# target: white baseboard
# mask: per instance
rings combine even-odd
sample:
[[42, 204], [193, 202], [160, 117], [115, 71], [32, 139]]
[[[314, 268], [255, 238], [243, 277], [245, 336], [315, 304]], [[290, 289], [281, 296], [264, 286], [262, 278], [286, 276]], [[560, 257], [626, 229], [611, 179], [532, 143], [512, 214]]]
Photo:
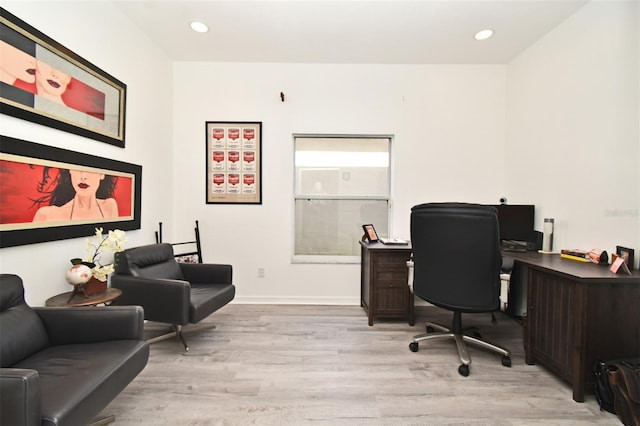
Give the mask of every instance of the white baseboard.
[[[275, 305], [279, 304], [288, 305], [332, 305], [355, 306], [360, 306], [360, 298], [344, 297], [293, 297], [271, 296], [238, 296], [230, 303], [243, 304], [268, 304]], [[431, 304], [415, 296], [415, 306], [432, 306]]]
[[359, 306], [360, 302], [359, 298], [319, 297], [301, 297], [261, 296], [236, 297], [231, 303], [240, 304], [270, 304], [275, 305], [279, 304], [290, 305], [334, 305], [355, 306]]

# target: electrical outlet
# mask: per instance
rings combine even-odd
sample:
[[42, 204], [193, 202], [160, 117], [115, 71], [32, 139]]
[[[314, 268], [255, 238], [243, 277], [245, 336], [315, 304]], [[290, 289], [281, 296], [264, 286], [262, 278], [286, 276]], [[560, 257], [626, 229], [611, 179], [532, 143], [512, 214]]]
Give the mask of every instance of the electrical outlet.
[[258, 267], [258, 277], [260, 278], [264, 278], [265, 274], [265, 271], [263, 267]]

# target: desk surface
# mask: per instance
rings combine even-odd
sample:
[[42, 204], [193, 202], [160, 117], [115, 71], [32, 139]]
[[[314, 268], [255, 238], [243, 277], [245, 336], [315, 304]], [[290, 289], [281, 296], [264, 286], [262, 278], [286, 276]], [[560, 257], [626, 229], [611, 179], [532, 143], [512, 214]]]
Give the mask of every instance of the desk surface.
[[360, 241], [360, 244], [370, 250], [411, 250], [412, 248], [411, 243], [405, 244], [384, 244], [380, 242], [369, 243], [365, 241]]
[[553, 274], [567, 276], [573, 279], [591, 281], [609, 280], [613, 279], [623, 281], [637, 282], [640, 283], [640, 271], [634, 270], [632, 275], [621, 273], [615, 274], [609, 270], [609, 265], [600, 265], [593, 263], [580, 262], [563, 258], [558, 254], [543, 254], [535, 252], [510, 252], [502, 254], [506, 257], [510, 257], [531, 267], [545, 270]]
[[[635, 282], [634, 280], [640, 283], [640, 270], [634, 270], [631, 276], [623, 273], [615, 274], [609, 270], [609, 265], [600, 265], [593, 263], [580, 262], [563, 258], [558, 254], [544, 254], [532, 251], [528, 252], [503, 252], [503, 257], [510, 257], [531, 267], [547, 270], [549, 272], [558, 275], [571, 277], [573, 279], [593, 281], [617, 279], [616, 280]], [[386, 245], [379, 242], [372, 243], [360, 242], [362, 246], [374, 251], [385, 250], [393, 251], [397, 250], [404, 251], [413, 249], [411, 244], [405, 245]]]

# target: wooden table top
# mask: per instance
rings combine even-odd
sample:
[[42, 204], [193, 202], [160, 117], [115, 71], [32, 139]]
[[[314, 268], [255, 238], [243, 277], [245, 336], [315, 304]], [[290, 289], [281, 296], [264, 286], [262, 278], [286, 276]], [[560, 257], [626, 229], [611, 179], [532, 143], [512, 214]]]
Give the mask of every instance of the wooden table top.
[[66, 307], [93, 306], [110, 302], [119, 297], [122, 293], [121, 289], [109, 288], [104, 292], [87, 296], [80, 293], [75, 294], [71, 299], [72, 291], [56, 295], [48, 299], [45, 303], [46, 306], [53, 307]]
[[558, 254], [543, 254], [536, 252], [531, 252], [521, 253], [515, 252], [505, 253], [503, 255], [511, 257], [531, 267], [538, 269], [543, 269], [554, 274], [563, 276], [585, 282], [612, 281], [640, 284], [640, 271], [634, 270], [631, 275], [620, 273], [616, 274], [610, 271], [608, 265], [603, 265], [587, 262], [580, 262], [573, 260], [563, 258]]

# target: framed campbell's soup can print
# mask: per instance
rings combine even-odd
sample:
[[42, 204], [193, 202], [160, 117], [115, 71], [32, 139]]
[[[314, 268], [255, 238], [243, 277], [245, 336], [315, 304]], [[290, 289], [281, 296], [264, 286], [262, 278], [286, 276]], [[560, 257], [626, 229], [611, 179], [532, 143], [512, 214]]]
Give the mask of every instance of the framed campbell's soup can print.
[[206, 132], [206, 204], [262, 204], [261, 166], [262, 162], [262, 122], [228, 122], [209, 121], [205, 122]]

